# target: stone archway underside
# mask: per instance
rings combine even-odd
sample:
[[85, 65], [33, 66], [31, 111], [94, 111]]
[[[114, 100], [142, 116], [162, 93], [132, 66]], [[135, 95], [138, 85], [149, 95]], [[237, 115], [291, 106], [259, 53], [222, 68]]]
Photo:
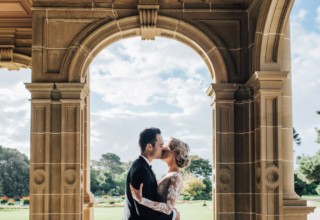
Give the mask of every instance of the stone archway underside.
[[[7, 62], [8, 47], [14, 61], [24, 66], [32, 66], [32, 83], [25, 85], [32, 94], [30, 188], [31, 203], [30, 210], [30, 220], [51, 219], [57, 220], [80, 219], [93, 220], [93, 209], [94, 199], [90, 192], [89, 100], [88, 77], [88, 66], [99, 51], [115, 41], [132, 36], [140, 36], [144, 39], [153, 39], [159, 36], [169, 37], [183, 42], [197, 51], [207, 64], [212, 76], [212, 84], [207, 93], [212, 98], [213, 132], [213, 202], [213, 215], [215, 220], [257, 219], [288, 220], [306, 219], [307, 214], [313, 210], [294, 193], [293, 182], [292, 130], [290, 63], [290, 40], [288, 18], [294, 0], [234, 0], [226, 1], [222, 0], [208, 1], [127, 0], [103, 1], [81, 0], [77, 1], [63, 0], [54, 3], [48, 0], [18, 0], [14, 2], [25, 9], [25, 15], [17, 14], [21, 18], [12, 23], [0, 16], [0, 28], [0, 62]], [[32, 64], [31, 59], [31, 31], [32, 33]]]

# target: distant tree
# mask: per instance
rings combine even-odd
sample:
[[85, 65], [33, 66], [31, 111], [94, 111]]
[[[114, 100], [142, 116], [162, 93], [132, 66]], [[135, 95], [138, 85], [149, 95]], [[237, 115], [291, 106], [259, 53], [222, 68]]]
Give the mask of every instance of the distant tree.
[[320, 151], [317, 151], [315, 155], [313, 156], [306, 156], [304, 155], [297, 157], [297, 161], [298, 165], [297, 174], [298, 178], [305, 182], [309, 184], [313, 183], [317, 185], [316, 191], [319, 195], [320, 193]]
[[100, 189], [104, 191], [105, 193], [109, 194], [113, 194], [116, 190], [116, 182], [113, 180], [112, 175], [111, 173], [107, 172], [105, 172], [104, 175], [104, 180], [101, 184], [101, 185]]
[[313, 156], [306, 156], [304, 155], [297, 157], [297, 162], [299, 166], [298, 165], [297, 173], [298, 177], [303, 181], [307, 183], [311, 183], [320, 184], [320, 151], [317, 151], [315, 155]]
[[92, 166], [91, 167], [91, 188], [92, 192], [96, 195], [106, 194], [113, 195], [123, 195], [125, 191], [126, 175], [128, 170], [132, 163], [131, 161], [125, 163], [121, 161], [119, 156], [113, 153], [106, 153], [101, 156], [100, 160], [96, 161], [95, 159], [91, 161]]
[[201, 179], [207, 178], [211, 179], [212, 171], [212, 167], [210, 164], [209, 160], [205, 159], [202, 158], [197, 155], [192, 155], [191, 158], [191, 162], [189, 166], [183, 171], [186, 173], [190, 173], [196, 176], [196, 177], [203, 178]]
[[203, 179], [203, 183], [205, 184], [205, 189], [203, 191], [203, 197], [206, 199], [211, 199], [212, 197], [212, 179], [208, 177], [207, 177]]
[[[316, 128], [317, 135], [317, 139], [316, 142], [320, 144], [320, 129], [318, 128]], [[317, 111], [317, 114], [320, 115], [320, 111]]]
[[313, 195], [317, 194], [316, 190], [317, 186], [317, 184], [313, 183], [309, 184], [305, 182], [300, 179], [299, 178], [297, 174], [294, 174], [294, 183], [295, 191], [299, 196], [306, 195]]
[[202, 180], [191, 174], [190, 174], [185, 177], [183, 186], [182, 195], [183, 195], [188, 198], [193, 199], [195, 199], [203, 193], [203, 191], [206, 187]]
[[189, 157], [191, 157], [191, 161], [190, 165], [186, 168], [185, 168], [183, 172], [185, 175], [186, 182], [191, 182], [187, 179], [191, 177], [195, 178], [199, 180], [193, 180], [191, 181], [194, 185], [196, 183], [203, 182], [202, 183], [204, 187], [203, 189], [202, 187], [200, 191], [197, 191], [197, 195], [195, 196], [188, 193], [187, 192], [186, 196], [188, 199], [188, 194], [191, 198], [196, 199], [211, 199], [212, 197], [212, 167], [209, 161], [209, 160], [201, 158], [201, 157], [197, 155], [193, 155]]
[[295, 143], [299, 146], [301, 145], [301, 138], [299, 134], [300, 133], [296, 133], [298, 132], [294, 129], [296, 128], [293, 128], [293, 138]]
[[115, 179], [116, 186], [116, 190], [117, 194], [122, 195], [126, 194], [125, 193], [126, 179], [128, 171], [126, 171], [124, 172]]
[[0, 190], [1, 190], [0, 194], [12, 197], [16, 195], [21, 196], [25, 196], [29, 195], [29, 160], [26, 155], [22, 154], [18, 150], [10, 148], [5, 148], [0, 145]]
[[108, 173], [112, 174], [113, 177], [118, 174], [118, 175], [124, 172], [124, 164], [120, 161], [120, 157], [117, 155], [113, 153], [107, 153], [102, 155], [100, 160], [98, 161], [93, 161], [92, 163], [97, 170], [103, 171], [103, 173]]
[[90, 169], [90, 190], [93, 194], [97, 195], [96, 194], [100, 188], [100, 184], [97, 178], [98, 178], [99, 172], [91, 166]]

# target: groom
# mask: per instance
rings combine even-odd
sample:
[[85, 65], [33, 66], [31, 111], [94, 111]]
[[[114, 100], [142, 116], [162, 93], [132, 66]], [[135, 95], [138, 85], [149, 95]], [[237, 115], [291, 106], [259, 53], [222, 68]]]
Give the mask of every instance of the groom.
[[155, 211], [149, 208], [139, 204], [138, 202], [133, 199], [130, 190], [130, 182], [133, 186], [133, 187], [138, 189], [141, 183], [143, 183], [143, 190], [142, 195], [146, 198], [157, 202], [157, 181], [155, 176], [151, 168], [150, 164], [153, 159], [159, 159], [161, 156], [164, 149], [163, 142], [160, 129], [156, 128], [147, 128], [140, 133], [139, 142], [141, 153], [138, 159], [135, 160], [130, 168], [127, 176], [126, 185], [125, 213], [124, 220], [175, 220], [178, 215], [175, 210], [169, 215]]

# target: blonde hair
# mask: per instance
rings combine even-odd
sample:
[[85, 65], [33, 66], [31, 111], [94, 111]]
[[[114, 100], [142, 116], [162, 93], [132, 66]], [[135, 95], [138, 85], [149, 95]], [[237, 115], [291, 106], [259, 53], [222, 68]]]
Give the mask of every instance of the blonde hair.
[[170, 151], [175, 152], [176, 156], [176, 158], [175, 156], [177, 166], [181, 168], [187, 167], [190, 164], [191, 160], [189, 156], [190, 149], [188, 144], [176, 138], [171, 137], [169, 142], [168, 147]]

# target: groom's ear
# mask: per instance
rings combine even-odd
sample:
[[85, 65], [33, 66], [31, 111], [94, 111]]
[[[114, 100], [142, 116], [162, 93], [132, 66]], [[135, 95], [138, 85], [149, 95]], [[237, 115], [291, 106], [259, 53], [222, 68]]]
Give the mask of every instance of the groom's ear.
[[146, 149], [149, 151], [153, 150], [152, 149], [152, 147], [151, 143], [149, 143], [146, 145]]

